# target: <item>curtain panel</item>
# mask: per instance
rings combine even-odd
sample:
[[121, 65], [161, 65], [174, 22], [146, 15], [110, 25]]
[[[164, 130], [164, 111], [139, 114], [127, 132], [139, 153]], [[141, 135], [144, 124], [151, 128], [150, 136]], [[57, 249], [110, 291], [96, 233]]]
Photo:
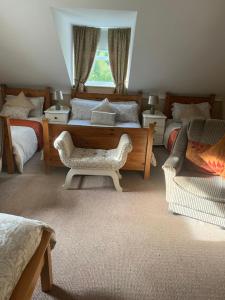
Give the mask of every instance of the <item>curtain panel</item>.
[[79, 91], [84, 91], [84, 85], [87, 80], [91, 70], [92, 65], [94, 60], [99, 39], [100, 33], [100, 29], [91, 27], [81, 26], [73, 26], [74, 47], [75, 79], [75, 89]]
[[128, 59], [130, 42], [131, 29], [129, 28], [118, 28], [114, 29], [109, 29], [108, 32], [108, 40], [109, 56], [112, 73], [116, 86], [115, 91], [116, 93], [125, 94], [127, 91], [125, 86], [125, 82], [127, 74]]

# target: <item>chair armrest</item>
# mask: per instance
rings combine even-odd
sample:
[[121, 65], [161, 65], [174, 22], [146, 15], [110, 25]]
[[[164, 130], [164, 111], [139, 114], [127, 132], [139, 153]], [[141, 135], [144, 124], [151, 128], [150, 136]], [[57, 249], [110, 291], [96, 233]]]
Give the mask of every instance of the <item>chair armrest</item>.
[[187, 125], [183, 125], [179, 133], [172, 151], [170, 155], [162, 167], [165, 173], [165, 175], [169, 175], [173, 177], [177, 175], [178, 175], [182, 168], [186, 153], [187, 144], [188, 140], [187, 135]]
[[71, 155], [74, 149], [74, 145], [70, 134], [68, 131], [63, 131], [56, 139], [54, 142], [54, 147], [59, 151], [59, 155], [64, 157], [69, 158]]
[[124, 155], [124, 153], [128, 153], [132, 151], [133, 147], [132, 146], [132, 142], [129, 136], [127, 135], [129, 134], [123, 134], [120, 139], [119, 143], [117, 147], [114, 151], [115, 155], [116, 156], [118, 160], [120, 160], [122, 155]]

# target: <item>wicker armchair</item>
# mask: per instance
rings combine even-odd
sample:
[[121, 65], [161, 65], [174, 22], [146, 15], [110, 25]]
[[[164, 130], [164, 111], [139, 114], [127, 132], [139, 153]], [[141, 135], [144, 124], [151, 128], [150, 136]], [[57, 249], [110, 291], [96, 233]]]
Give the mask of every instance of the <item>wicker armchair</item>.
[[225, 180], [219, 176], [208, 175], [188, 169], [185, 157], [188, 140], [209, 144], [215, 144], [225, 135], [225, 120], [193, 120], [190, 124], [183, 127], [180, 131], [172, 152], [164, 164], [163, 167], [166, 183], [166, 199], [169, 204], [169, 210], [176, 214], [180, 214], [204, 221], [225, 228]]

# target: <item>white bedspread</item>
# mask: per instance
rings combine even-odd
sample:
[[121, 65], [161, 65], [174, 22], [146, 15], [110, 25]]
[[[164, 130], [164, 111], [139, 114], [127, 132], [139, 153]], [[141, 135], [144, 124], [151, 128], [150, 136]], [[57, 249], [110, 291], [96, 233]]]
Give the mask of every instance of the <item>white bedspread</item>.
[[70, 119], [68, 123], [69, 125], [86, 126], [103, 127], [112, 127], [129, 128], [141, 128], [141, 126], [139, 122], [118, 122], [114, 125], [116, 126], [96, 125], [91, 124], [90, 120], [84, 120]]
[[38, 148], [38, 141], [35, 132], [32, 128], [23, 126], [11, 126], [12, 143], [13, 147], [13, 153], [15, 157], [15, 160], [18, 171], [21, 173], [23, 172], [23, 167], [26, 162], [32, 157], [37, 150]]
[[0, 300], [7, 300], [11, 297], [12, 292], [16, 285], [26, 266], [35, 252], [40, 243], [42, 235], [43, 229], [53, 232], [53, 230], [47, 225], [39, 221], [27, 219], [24, 218], [6, 214], [0, 214]]

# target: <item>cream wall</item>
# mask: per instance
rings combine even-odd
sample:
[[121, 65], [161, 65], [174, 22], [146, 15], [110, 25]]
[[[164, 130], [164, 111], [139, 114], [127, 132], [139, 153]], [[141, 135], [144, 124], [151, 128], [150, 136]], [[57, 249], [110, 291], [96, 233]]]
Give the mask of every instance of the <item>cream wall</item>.
[[180, 93], [194, 93], [199, 94], [214, 93], [225, 97], [225, 41], [224, 36], [225, 20], [224, 16], [225, 6], [224, 0], [131, 0], [19, 0], [0, 0], [0, 18], [1, 22], [0, 31], [0, 74], [1, 82], [13, 85], [40, 86], [50, 86], [54, 88], [60, 88], [66, 91], [70, 91], [70, 76], [65, 65], [69, 62], [64, 60], [63, 51], [60, 45], [57, 29], [51, 8], [64, 9], [72, 9], [81, 8], [137, 11], [137, 19], [129, 85], [129, 90], [134, 91], [140, 90], [164, 93], [168, 91]]

